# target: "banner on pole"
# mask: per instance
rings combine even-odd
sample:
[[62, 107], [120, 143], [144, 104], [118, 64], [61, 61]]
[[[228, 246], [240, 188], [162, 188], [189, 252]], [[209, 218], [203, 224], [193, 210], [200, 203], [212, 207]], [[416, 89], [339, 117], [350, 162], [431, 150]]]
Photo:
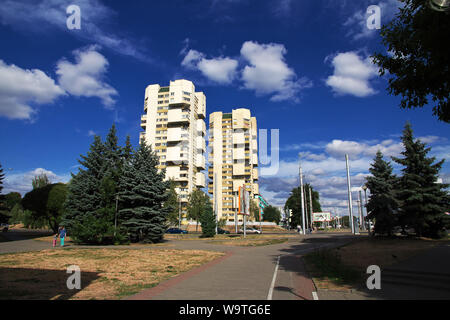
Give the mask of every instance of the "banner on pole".
[[331, 220], [331, 213], [329, 212], [319, 212], [317, 213], [313, 213], [313, 222], [330, 222]]
[[239, 187], [239, 210], [238, 214], [243, 215], [249, 215], [250, 199], [250, 195], [248, 191], [243, 187]]

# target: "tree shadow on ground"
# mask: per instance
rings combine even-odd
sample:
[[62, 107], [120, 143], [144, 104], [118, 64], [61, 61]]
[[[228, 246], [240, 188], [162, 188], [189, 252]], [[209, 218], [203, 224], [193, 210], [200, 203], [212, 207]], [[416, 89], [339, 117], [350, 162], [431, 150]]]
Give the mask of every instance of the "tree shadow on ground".
[[54, 234], [52, 231], [44, 230], [17, 230], [13, 229], [3, 233], [1, 234], [9, 241], [16, 241], [33, 239], [43, 237], [50, 236]]
[[99, 274], [92, 272], [81, 272], [81, 290], [75, 289], [71, 290], [67, 288], [67, 280], [73, 273], [69, 274], [64, 270], [51, 270], [39, 269], [17, 268], [10, 268], [0, 267], [0, 300], [66, 300], [70, 298], [94, 281], [100, 278]]

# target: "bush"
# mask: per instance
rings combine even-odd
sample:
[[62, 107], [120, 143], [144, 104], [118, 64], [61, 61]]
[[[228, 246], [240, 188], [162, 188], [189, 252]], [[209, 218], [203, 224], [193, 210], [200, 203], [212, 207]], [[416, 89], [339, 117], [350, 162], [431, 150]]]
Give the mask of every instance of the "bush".
[[[117, 231], [111, 221], [111, 212], [114, 213], [114, 209], [100, 209], [96, 216], [92, 215], [85, 216], [83, 221], [76, 221], [68, 231], [68, 235], [72, 238], [75, 243], [82, 244], [107, 245], [129, 243], [129, 239], [123, 228], [118, 228]], [[113, 234], [116, 230], [116, 235]]]

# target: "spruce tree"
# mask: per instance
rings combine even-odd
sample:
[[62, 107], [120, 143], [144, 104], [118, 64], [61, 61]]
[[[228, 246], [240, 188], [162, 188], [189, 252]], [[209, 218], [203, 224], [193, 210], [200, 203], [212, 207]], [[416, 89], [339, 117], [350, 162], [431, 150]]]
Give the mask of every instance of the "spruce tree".
[[439, 172], [445, 159], [435, 163], [436, 157], [426, 157], [431, 149], [419, 140], [414, 139], [411, 125], [407, 123], [403, 132], [402, 140], [404, 147], [403, 158], [392, 157], [394, 161], [404, 166], [402, 170], [403, 175], [400, 179], [399, 184], [399, 191], [398, 198], [400, 202], [401, 216], [401, 225], [414, 227], [417, 235], [422, 237], [422, 235], [435, 238], [441, 237], [445, 235], [444, 226], [446, 217], [445, 213], [449, 207], [449, 197], [445, 190], [449, 185], [438, 183], [437, 182]]
[[369, 213], [368, 219], [375, 220], [375, 225], [374, 232], [380, 234], [386, 234], [391, 235], [392, 230], [396, 223], [396, 215], [398, 208], [398, 202], [395, 195], [395, 186], [397, 179], [392, 173], [393, 169], [390, 163], [383, 159], [383, 154], [379, 151], [378, 151], [369, 171], [373, 175], [366, 178], [367, 182], [366, 185], [370, 191], [370, 197], [367, 205], [367, 209]]
[[125, 162], [129, 161], [131, 158], [133, 153], [133, 149], [132, 145], [130, 141], [130, 137], [128, 134], [126, 138], [125, 146], [122, 150], [122, 156]]
[[103, 153], [104, 153], [104, 147], [102, 142], [100, 136], [95, 136], [89, 151], [86, 156], [82, 155], [79, 163], [85, 168], [79, 168], [79, 171], [76, 175], [72, 174], [72, 178], [69, 184], [68, 193], [65, 205], [66, 208], [63, 223], [69, 228], [73, 226], [73, 223], [77, 221], [82, 224], [84, 215], [95, 215], [96, 211], [102, 208], [102, 196], [99, 187], [103, 178], [105, 165]]
[[202, 229], [202, 233], [201, 237], [205, 238], [206, 237], [214, 237], [216, 233], [216, 218], [211, 204], [208, 197], [208, 201], [205, 205], [204, 210], [200, 217], [200, 221]]
[[122, 226], [126, 228], [132, 242], [138, 241], [150, 243], [160, 242], [167, 228], [166, 222], [168, 210], [163, 205], [168, 197], [169, 182], [164, 181], [165, 173], [165, 169], [158, 173], [158, 158], [144, 140], [137, 149], [129, 163], [125, 163], [123, 173], [120, 180], [121, 190], [119, 194], [120, 203], [119, 220]]

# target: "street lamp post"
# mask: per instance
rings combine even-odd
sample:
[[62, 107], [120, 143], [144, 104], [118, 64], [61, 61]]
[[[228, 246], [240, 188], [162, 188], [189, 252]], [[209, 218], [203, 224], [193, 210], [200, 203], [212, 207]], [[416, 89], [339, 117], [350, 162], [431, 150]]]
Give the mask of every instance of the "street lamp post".
[[303, 185], [303, 181], [301, 164], [299, 162], [299, 167], [300, 183], [301, 201], [302, 219], [303, 233], [305, 236], [305, 215], [304, 200]]
[[353, 219], [353, 215], [352, 210], [353, 212], [352, 203], [351, 184], [349, 167], [349, 163], [348, 154], [345, 155], [346, 162], [347, 176], [348, 196], [348, 201], [349, 217], [351, 225], [352, 234], [355, 234], [355, 231]]

